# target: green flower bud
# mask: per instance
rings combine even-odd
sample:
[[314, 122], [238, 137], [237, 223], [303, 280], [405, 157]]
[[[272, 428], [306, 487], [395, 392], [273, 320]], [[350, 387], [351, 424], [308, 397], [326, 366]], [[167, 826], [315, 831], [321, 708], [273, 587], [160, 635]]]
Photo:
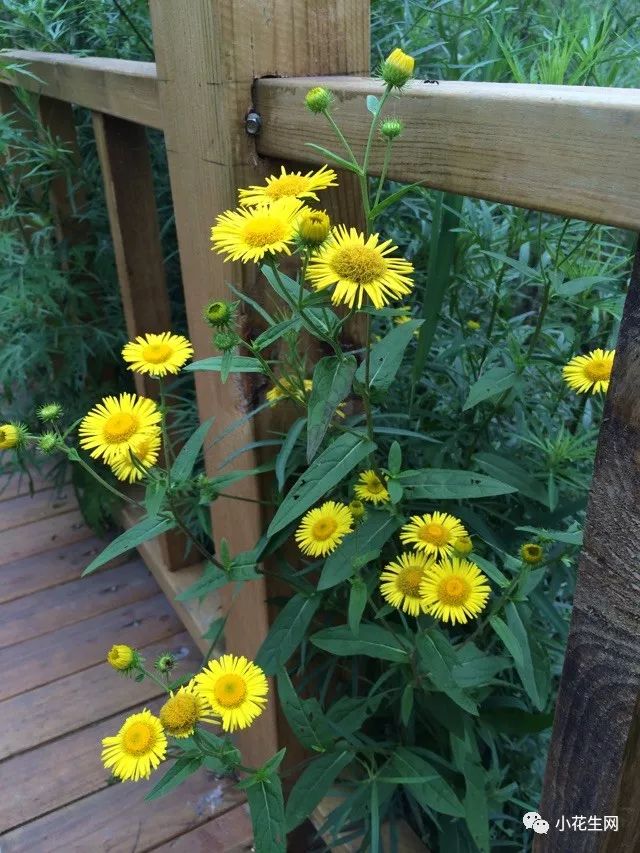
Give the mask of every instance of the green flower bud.
[[59, 419], [63, 412], [63, 407], [58, 403], [54, 403], [43, 404], [36, 412], [38, 419], [44, 422], [50, 422]]
[[208, 304], [204, 310], [203, 315], [206, 322], [214, 328], [222, 328], [228, 325], [233, 316], [233, 305], [223, 300], [218, 300]]
[[239, 341], [238, 335], [233, 330], [222, 330], [213, 335], [213, 341], [214, 345], [223, 352], [228, 352], [238, 345]]
[[380, 130], [382, 135], [387, 139], [391, 140], [399, 136], [403, 129], [403, 124], [399, 119], [393, 118], [387, 118], [381, 123]]
[[305, 103], [308, 109], [314, 113], [321, 113], [326, 111], [330, 106], [333, 100], [333, 96], [331, 92], [325, 88], [320, 86], [310, 89], [305, 98]]
[[60, 439], [54, 432], [46, 432], [39, 437], [37, 443], [38, 449], [47, 455], [56, 451], [60, 445]]
[[162, 673], [168, 673], [174, 668], [175, 664], [175, 657], [170, 653], [166, 652], [159, 656], [154, 665], [157, 670]]

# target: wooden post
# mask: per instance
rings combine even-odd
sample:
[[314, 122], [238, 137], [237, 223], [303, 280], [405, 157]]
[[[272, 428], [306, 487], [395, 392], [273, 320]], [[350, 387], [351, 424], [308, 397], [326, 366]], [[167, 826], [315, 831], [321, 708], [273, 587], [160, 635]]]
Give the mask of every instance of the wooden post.
[[[210, 250], [210, 228], [217, 214], [237, 204], [237, 187], [260, 182], [271, 166], [256, 156], [254, 140], [245, 133], [245, 118], [252, 105], [252, 88], [255, 78], [267, 75], [367, 73], [369, 58], [369, 0], [150, 0], [157, 67], [159, 94], [173, 197], [190, 333], [198, 359], [211, 355], [211, 334], [200, 318], [203, 306], [213, 298], [228, 298], [227, 281], [247, 290], [254, 270], [227, 264]], [[254, 656], [268, 629], [266, 584], [262, 580], [247, 584], [231, 610], [226, 633], [228, 651]], [[218, 433], [250, 409], [255, 388], [233, 377], [224, 385], [212, 374], [197, 374], [196, 387], [201, 419], [215, 415]], [[217, 542], [226, 537], [233, 553], [253, 547], [264, 528], [260, 506], [221, 498], [213, 506], [213, 530]], [[258, 764], [277, 748], [276, 701], [272, 701], [260, 719], [239, 738], [246, 764]], [[254, 440], [254, 426], [249, 423], [218, 444], [207, 458], [208, 471], [212, 474], [225, 454]], [[252, 499], [260, 498], [259, 485], [253, 477], [240, 483], [235, 494]], [[247, 453], [242, 456], [243, 468], [256, 464], [256, 454]]]
[[[534, 848], [537, 852], [570, 853], [629, 851], [638, 850], [639, 780], [640, 759], [638, 701], [640, 694], [640, 527], [637, 510], [640, 499], [640, 405], [637, 388], [640, 365], [640, 248], [636, 257], [619, 335], [613, 372], [601, 426], [569, 636], [546, 771], [540, 815], [551, 824], [549, 834], [537, 836]], [[619, 832], [557, 831], [554, 823], [562, 817], [619, 815]]]

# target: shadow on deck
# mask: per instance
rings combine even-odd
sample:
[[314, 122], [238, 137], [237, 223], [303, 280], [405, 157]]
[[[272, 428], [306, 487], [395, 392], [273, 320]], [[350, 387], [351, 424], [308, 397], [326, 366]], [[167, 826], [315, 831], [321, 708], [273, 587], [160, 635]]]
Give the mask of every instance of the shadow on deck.
[[143, 798], [154, 782], [114, 784], [100, 762], [100, 741], [106, 734], [115, 734], [127, 714], [148, 707], [156, 712], [162, 702], [160, 688], [146, 681], [142, 685], [116, 675], [103, 660], [112, 642], [132, 644], [150, 661], [166, 648], [177, 654], [181, 671], [197, 668], [202, 657], [147, 569], [137, 556], [81, 580], [81, 571], [104, 544], [85, 526], [70, 486], [56, 491], [40, 481], [32, 498], [27, 483], [14, 481], [0, 493], [0, 766], [2, 793], [0, 800], [0, 851], [4, 853], [51, 853], [58, 851], [139, 853], [151, 850], [187, 853], [237, 853], [251, 849], [251, 828], [243, 798], [227, 782], [200, 771], [166, 798], [146, 803]]

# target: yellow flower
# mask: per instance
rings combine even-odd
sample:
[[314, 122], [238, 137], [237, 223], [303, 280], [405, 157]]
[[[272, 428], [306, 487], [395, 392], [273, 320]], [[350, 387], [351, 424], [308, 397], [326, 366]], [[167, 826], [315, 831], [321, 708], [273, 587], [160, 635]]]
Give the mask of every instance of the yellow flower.
[[323, 190], [329, 187], [337, 186], [336, 173], [325, 165], [316, 172], [309, 172], [304, 175], [300, 172], [287, 172], [282, 165], [280, 175], [267, 177], [265, 186], [252, 186], [248, 189], [239, 189], [239, 202], [242, 207], [250, 207], [261, 205], [270, 204], [282, 198], [297, 199], [311, 199], [317, 201], [316, 191]]
[[339, 502], [327, 501], [320, 506], [309, 511], [305, 514], [295, 534], [295, 538], [301, 551], [308, 556], [319, 557], [332, 552], [340, 545], [345, 535], [352, 531], [353, 518], [347, 506]]
[[148, 779], [151, 773], [166, 756], [167, 740], [159, 719], [146, 710], [128, 717], [116, 736], [106, 737], [102, 740], [103, 749], [101, 758], [105, 768], [112, 770], [113, 774], [122, 780], [138, 781], [140, 779]]
[[323, 211], [307, 209], [303, 211], [300, 217], [298, 229], [298, 233], [302, 242], [310, 246], [319, 246], [328, 236], [331, 229], [331, 223], [328, 215]]
[[387, 502], [389, 499], [389, 494], [385, 485], [373, 470], [367, 470], [359, 474], [359, 480], [354, 489], [356, 496], [362, 500], [368, 501], [375, 504]]
[[608, 388], [615, 354], [615, 350], [595, 349], [587, 354], [573, 357], [563, 369], [563, 376], [567, 385], [578, 393], [590, 392], [594, 394], [602, 391], [606, 392]]
[[[403, 312], [403, 313], [394, 317], [393, 320], [394, 325], [403, 325], [409, 322], [414, 319], [413, 315], [411, 314], [411, 310], [407, 307]], [[413, 337], [419, 337], [419, 331], [417, 328], [413, 333]]]
[[367, 238], [353, 228], [348, 229], [342, 225], [336, 228], [310, 261], [307, 271], [307, 277], [316, 291], [335, 286], [332, 296], [332, 304], [345, 304], [351, 308], [355, 305], [360, 309], [366, 294], [377, 309], [410, 293], [413, 282], [409, 276], [413, 271], [413, 265], [405, 259], [389, 256], [396, 248], [390, 240], [379, 244], [379, 235], [374, 234]]
[[168, 373], [177, 374], [180, 369], [193, 354], [193, 346], [185, 337], [167, 332], [159, 334], [147, 333], [126, 344], [122, 351], [123, 360], [130, 363], [129, 369], [139, 373], [162, 377]]
[[466, 321], [466, 327], [471, 331], [476, 331], [480, 329], [481, 325], [478, 321], [473, 319], [470, 319]]
[[544, 550], [540, 545], [533, 543], [524, 543], [520, 549], [520, 555], [523, 561], [529, 564], [534, 565], [542, 561], [544, 554]]
[[198, 692], [195, 681], [192, 679], [187, 685], [180, 687], [177, 692], [171, 692], [169, 699], [164, 703], [159, 712], [159, 718], [166, 734], [176, 738], [185, 738], [193, 735], [197, 722], [215, 723], [220, 721], [210, 715], [208, 704], [202, 695]]
[[454, 550], [455, 544], [460, 538], [469, 535], [459, 519], [446, 513], [435, 512], [421, 516], [412, 516], [409, 523], [405, 524], [401, 529], [400, 538], [404, 544], [408, 544], [430, 555], [441, 557], [449, 554]]
[[440, 564], [435, 564], [428, 569], [420, 587], [420, 591], [425, 603], [434, 617], [446, 622], [465, 624], [469, 619], [477, 616], [485, 608], [490, 592], [490, 587], [486, 577], [475, 564], [464, 559], [443, 557]]
[[464, 556], [468, 555], [473, 549], [473, 544], [471, 538], [467, 535], [466, 535], [459, 538], [454, 544], [454, 548], [455, 552], [459, 555]]
[[414, 58], [404, 52], [399, 48], [395, 48], [389, 55], [383, 63], [380, 74], [385, 83], [390, 86], [400, 88], [410, 79], [413, 74], [415, 63]]
[[198, 692], [206, 699], [215, 714], [221, 717], [223, 730], [230, 732], [248, 727], [262, 712], [267, 701], [268, 682], [261, 668], [243, 656], [237, 657], [226, 653], [219, 659], [210, 661], [205, 669], [195, 677]]
[[108, 464], [117, 461], [122, 451], [135, 450], [135, 443], [138, 439], [156, 437], [159, 433], [159, 425], [161, 414], [153, 400], [128, 393], [122, 393], [118, 398], [111, 396], [105, 398], [84, 417], [79, 427], [80, 445], [83, 449], [90, 450], [93, 458], [103, 457]]
[[211, 230], [211, 240], [213, 244], [213, 250], [226, 255], [225, 260], [260, 262], [266, 254], [272, 255], [278, 253], [291, 254], [289, 246], [294, 239], [297, 229], [298, 215], [304, 203], [296, 199], [284, 197], [267, 206], [262, 206], [250, 209], [242, 207], [235, 211], [227, 211], [217, 217], [216, 223]]
[[362, 518], [365, 514], [366, 510], [365, 506], [362, 501], [358, 499], [354, 499], [348, 504], [348, 508], [354, 520], [357, 521]]
[[406, 612], [413, 616], [417, 616], [422, 612], [427, 612], [428, 608], [421, 593], [421, 584], [425, 577], [426, 571], [434, 565], [435, 559], [416, 552], [403, 552], [398, 559], [387, 564], [381, 574], [380, 592], [389, 604]]
[[107, 655], [107, 661], [112, 667], [118, 671], [125, 672], [130, 670], [136, 662], [137, 655], [134, 649], [127, 645], [122, 644], [120, 645], [113, 645]]
[[[277, 385], [275, 385], [266, 392], [266, 398], [272, 406], [284, 399], [293, 399], [304, 404], [305, 397], [295, 377], [285, 377], [280, 378]], [[306, 378], [303, 382], [305, 394], [309, 394], [312, 388], [312, 380]]]
[[[132, 440], [131, 446], [121, 451], [117, 457], [112, 461], [110, 466], [113, 473], [119, 480], [131, 483], [138, 481], [144, 476], [139, 466], [148, 469], [157, 463], [161, 441], [159, 433], [152, 435], [137, 437]], [[132, 459], [132, 453], [136, 457], [136, 465]]]
[[15, 447], [20, 443], [21, 435], [20, 429], [17, 425], [9, 423], [0, 425], [0, 450], [10, 449]]

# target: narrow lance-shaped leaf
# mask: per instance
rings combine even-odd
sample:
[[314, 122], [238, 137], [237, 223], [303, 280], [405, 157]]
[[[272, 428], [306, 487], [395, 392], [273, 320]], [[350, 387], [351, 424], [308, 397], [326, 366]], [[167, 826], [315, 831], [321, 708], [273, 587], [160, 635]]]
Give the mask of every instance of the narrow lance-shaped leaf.
[[112, 559], [163, 533], [167, 532], [176, 526], [175, 520], [170, 517], [162, 518], [154, 516], [145, 518], [137, 524], [126, 531], [110, 543], [82, 572], [82, 576], [89, 574], [107, 563]]
[[368, 555], [378, 552], [397, 530], [401, 523], [396, 518], [387, 513], [379, 511], [370, 511], [364, 521], [357, 526], [354, 531], [346, 536], [342, 543], [325, 561], [318, 584], [318, 590], [328, 589], [351, 577], [354, 572], [354, 561], [363, 554]]
[[433, 468], [402, 472], [396, 478], [402, 485], [411, 499], [441, 500], [454, 500], [484, 497], [512, 493], [517, 491], [516, 487], [476, 472]]
[[316, 365], [313, 376], [313, 384], [308, 404], [307, 425], [307, 462], [311, 462], [315, 456], [323, 440], [327, 430], [340, 404], [349, 395], [357, 365], [355, 357], [349, 354], [344, 359], [340, 359], [336, 356], [328, 356], [320, 359]]
[[285, 669], [281, 669], [278, 673], [277, 679], [278, 695], [283, 712], [294, 733], [302, 745], [309, 749], [323, 751], [329, 747], [334, 740], [317, 698], [301, 699], [295, 689], [288, 674]]
[[296, 593], [277, 616], [256, 656], [256, 663], [269, 675], [275, 674], [278, 669], [285, 664], [303, 639], [310, 623], [321, 602], [321, 596], [317, 595], [308, 598]]
[[288, 431], [285, 439], [275, 461], [275, 472], [279, 490], [281, 493], [285, 482], [287, 465], [299, 437], [306, 424], [306, 418], [300, 418], [291, 425]]
[[310, 637], [312, 644], [339, 657], [344, 656], [362, 655], [398, 663], [408, 661], [408, 650], [394, 634], [382, 627], [371, 623], [361, 624], [356, 637], [347, 625], [333, 627], [321, 630]]
[[180, 451], [170, 471], [170, 478], [173, 483], [181, 483], [187, 480], [191, 476], [197, 457], [201, 450], [207, 435], [215, 419], [211, 418], [201, 424], [190, 437]]
[[516, 384], [518, 380], [518, 375], [513, 368], [495, 367], [488, 370], [478, 378], [478, 380], [470, 387], [467, 399], [463, 407], [463, 411], [469, 410], [485, 400], [492, 398], [512, 389]]
[[[422, 326], [424, 321], [419, 319], [415, 319], [394, 327], [379, 341], [375, 343], [371, 349], [369, 385], [382, 390], [389, 388], [393, 381], [402, 363], [405, 351], [413, 336], [414, 332]], [[366, 365], [364, 360], [357, 369], [355, 377], [361, 384], [365, 384], [366, 376]]]
[[[263, 368], [259, 360], [251, 357], [234, 355], [228, 367], [229, 372], [237, 373], [248, 372], [264, 373]], [[183, 370], [193, 372], [203, 371], [220, 372], [226, 367], [224, 359], [221, 355], [208, 358], [197, 361], [185, 366]]]
[[327, 793], [339, 774], [352, 761], [352, 755], [348, 750], [334, 753], [327, 753], [314, 760], [309, 764], [292, 789], [286, 807], [286, 823], [289, 832], [311, 815], [314, 809]]

